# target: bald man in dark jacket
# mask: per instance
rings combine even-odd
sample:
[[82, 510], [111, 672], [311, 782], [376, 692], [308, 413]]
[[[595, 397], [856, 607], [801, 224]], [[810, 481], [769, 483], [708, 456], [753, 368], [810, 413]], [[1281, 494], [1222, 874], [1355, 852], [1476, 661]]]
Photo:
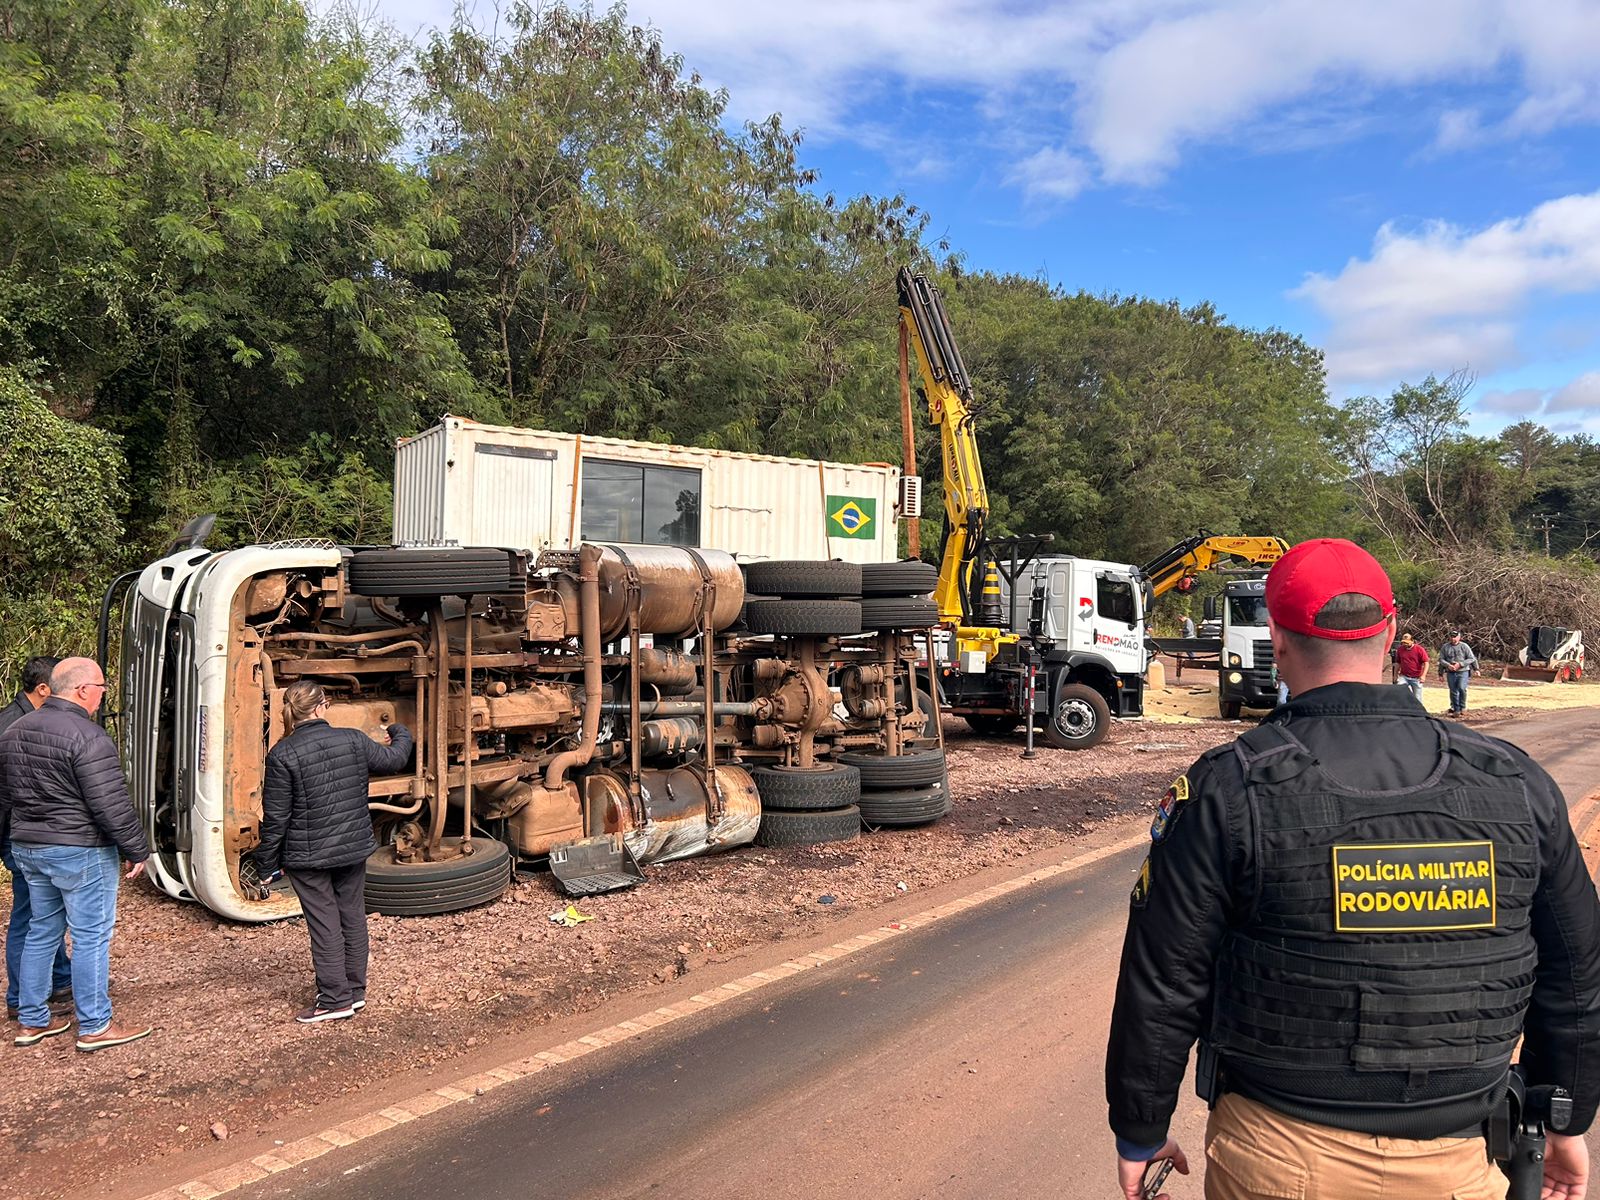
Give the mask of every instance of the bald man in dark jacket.
[[73, 947], [72, 976], [80, 1051], [96, 1051], [147, 1037], [151, 1028], [115, 1024], [109, 997], [109, 948], [115, 921], [119, 857], [129, 864], [128, 879], [140, 875], [151, 850], [129, 796], [114, 741], [93, 719], [104, 700], [106, 684], [99, 664], [87, 658], [68, 658], [57, 665], [50, 678], [51, 697], [37, 710], [20, 718], [0, 740], [0, 810], [10, 810], [13, 855], [28, 885], [34, 909], [22, 959], [17, 1046], [29, 1046], [67, 1031], [72, 1022], [55, 1018], [48, 1012], [52, 964], [63, 928], [71, 931]]
[[[11, 852], [9, 832], [9, 809], [0, 808], [0, 858], [11, 875], [12, 906], [5, 939], [6, 983], [6, 1012], [8, 1020], [18, 1020], [22, 953], [31, 921], [31, 894]], [[25, 663], [22, 674], [22, 686], [12, 702], [0, 711], [0, 738], [18, 720], [39, 708], [50, 697], [49, 678], [60, 659], [52, 656], [36, 656]], [[71, 1002], [70, 961], [63, 938], [53, 963], [50, 1005], [63, 1007]]]

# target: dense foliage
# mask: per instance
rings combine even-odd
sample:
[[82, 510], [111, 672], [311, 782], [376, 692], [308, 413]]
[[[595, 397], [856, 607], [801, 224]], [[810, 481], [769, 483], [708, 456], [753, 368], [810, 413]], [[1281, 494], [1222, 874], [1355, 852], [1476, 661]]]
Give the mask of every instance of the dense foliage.
[[[717, 94], [623, 13], [513, 4], [488, 34], [462, 19], [411, 44], [375, 23], [316, 16], [299, 0], [0, 0], [0, 416], [0, 561], [0, 671], [28, 652], [85, 647], [99, 590], [113, 574], [155, 553], [193, 512], [219, 512], [214, 545], [307, 534], [370, 542], [387, 536], [393, 440], [453, 414], [566, 430], [847, 460], [900, 460], [894, 273], [902, 263], [937, 272], [977, 389], [977, 421], [999, 532], [1052, 532], [1060, 549], [1139, 562], [1197, 527], [1290, 536], [1356, 531], [1408, 560], [1483, 541], [1585, 553], [1600, 525], [1595, 446], [1522, 425], [1497, 442], [1468, 439], [1436, 380], [1344, 411], [1328, 403], [1319, 352], [1294, 336], [1236, 328], [1210, 307], [1068, 293], [1028, 279], [969, 273], [925, 242], [926, 216], [903, 197], [833, 197], [802, 164], [799, 137], [778, 118], [734, 129]], [[937, 480], [936, 438], [921, 430], [924, 473]]]

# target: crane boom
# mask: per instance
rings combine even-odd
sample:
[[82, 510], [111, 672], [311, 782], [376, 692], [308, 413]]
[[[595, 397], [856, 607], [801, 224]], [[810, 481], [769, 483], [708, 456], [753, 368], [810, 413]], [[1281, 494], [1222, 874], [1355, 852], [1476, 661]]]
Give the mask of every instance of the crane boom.
[[1227, 561], [1238, 562], [1251, 567], [1270, 566], [1289, 550], [1288, 543], [1277, 536], [1217, 536], [1203, 529], [1197, 535], [1178, 543], [1143, 567], [1142, 572], [1150, 587], [1152, 599], [1176, 588], [1187, 592], [1196, 574], [1213, 569], [1220, 563]]
[[972, 589], [983, 582], [974, 571], [985, 551], [985, 523], [990, 508], [971, 411], [972, 386], [945, 313], [941, 296], [926, 277], [902, 267], [897, 276], [900, 313], [923, 378], [930, 419], [940, 432], [946, 529], [938, 583], [934, 594], [942, 622], [958, 625], [971, 624], [974, 612]]

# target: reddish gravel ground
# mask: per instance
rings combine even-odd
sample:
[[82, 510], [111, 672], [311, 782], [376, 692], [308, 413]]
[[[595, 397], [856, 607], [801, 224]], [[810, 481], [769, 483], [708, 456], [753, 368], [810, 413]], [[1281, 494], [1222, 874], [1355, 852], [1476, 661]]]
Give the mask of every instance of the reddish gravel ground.
[[0, 1196], [74, 1197], [141, 1161], [210, 1143], [215, 1125], [245, 1133], [398, 1072], [445, 1063], [493, 1037], [594, 1008], [616, 994], [649, 989], [752, 945], [814, 934], [842, 917], [1072, 841], [1097, 823], [1153, 806], [1170, 781], [1203, 750], [1239, 732], [1235, 723], [1119, 724], [1103, 746], [1082, 754], [1041, 747], [1034, 761], [1019, 759], [1020, 744], [977, 739], [957, 720], [947, 726], [954, 813], [929, 829], [871, 834], [849, 843], [783, 852], [756, 848], [650, 869], [645, 887], [581, 902], [595, 920], [572, 929], [553, 926], [546, 917], [566, 904], [547, 875], [521, 879], [496, 903], [471, 912], [433, 918], [373, 918], [370, 1005], [355, 1022], [307, 1029], [289, 1019], [310, 997], [307, 935], [298, 921], [257, 928], [225, 924], [196, 906], [171, 902], [146, 886], [125, 886], [112, 958], [118, 1018], [157, 1026], [150, 1040], [91, 1056], [75, 1053], [70, 1036], [26, 1050], [6, 1046], [0, 1137], [11, 1163], [0, 1175]]

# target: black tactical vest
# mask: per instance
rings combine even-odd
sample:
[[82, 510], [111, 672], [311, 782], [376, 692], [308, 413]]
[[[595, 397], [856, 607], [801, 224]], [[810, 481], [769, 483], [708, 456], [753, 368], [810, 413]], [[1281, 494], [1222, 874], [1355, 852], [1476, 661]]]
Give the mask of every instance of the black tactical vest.
[[1229, 931], [1220, 960], [1210, 1036], [1229, 1086], [1307, 1118], [1379, 1133], [1371, 1121], [1330, 1118], [1329, 1111], [1445, 1104], [1496, 1091], [1505, 1076], [1532, 992], [1537, 953], [1530, 931], [1530, 908], [1539, 873], [1536, 833], [1519, 765], [1509, 754], [1440, 723], [1442, 759], [1426, 781], [1399, 791], [1359, 791], [1336, 782], [1284, 725], [1266, 724], [1241, 736], [1236, 745], [1254, 832], [1255, 901], [1240, 927]]

